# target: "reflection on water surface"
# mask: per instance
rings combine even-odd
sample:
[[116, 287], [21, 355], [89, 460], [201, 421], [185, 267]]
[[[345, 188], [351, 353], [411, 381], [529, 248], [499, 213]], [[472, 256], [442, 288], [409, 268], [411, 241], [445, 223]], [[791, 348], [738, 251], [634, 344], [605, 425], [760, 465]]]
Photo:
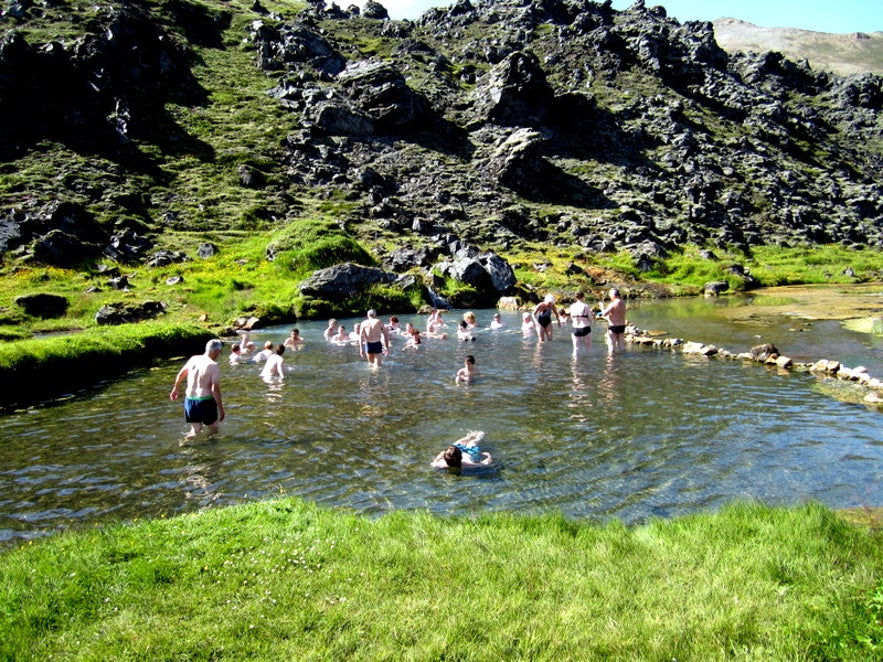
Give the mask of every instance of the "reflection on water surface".
[[[356, 348], [328, 346], [322, 339], [323, 321], [298, 325], [308, 342], [303, 351], [285, 354], [288, 377], [283, 385], [270, 388], [259, 379], [259, 367], [221, 365], [228, 418], [217, 438], [181, 448], [178, 443], [185, 429], [180, 404], [166, 399], [180, 362], [146, 372], [54, 405], [0, 417], [4, 451], [0, 472], [0, 542], [96, 521], [169, 515], [210, 506], [291, 494], [372, 514], [395, 509], [425, 509], [445, 515], [507, 510], [526, 512], [556, 511], [590, 521], [616, 517], [629, 522], [717, 507], [735, 498], [757, 498], [773, 504], [820, 500], [836, 508], [883, 503], [883, 414], [816, 393], [811, 375], [776, 372], [757, 366], [641, 349], [607, 358], [596, 324], [594, 349], [574, 360], [566, 327], [544, 346], [515, 332], [480, 332], [475, 343], [427, 339], [417, 352], [402, 351], [403, 338], [379, 372], [359, 361]], [[779, 323], [723, 320], [716, 311], [735, 307], [733, 300], [634, 303], [628, 317], [639, 325], [741, 351], [761, 342], [772, 342], [790, 356], [853, 358], [883, 376], [880, 340], [845, 331], [834, 321], [813, 322], [799, 330], [785, 317]], [[459, 477], [428, 468], [431, 457], [470, 428], [486, 430], [485, 444], [498, 461], [494, 470]], [[481, 376], [476, 384], [457, 386], [452, 378], [467, 354], [475, 355]], [[256, 340], [283, 340], [288, 327], [257, 332]], [[518, 313], [502, 313], [510, 330], [519, 328]], [[479, 311], [479, 320], [488, 325], [492, 311]], [[422, 327], [423, 317], [399, 316]], [[451, 332], [457, 314], [447, 314]]]

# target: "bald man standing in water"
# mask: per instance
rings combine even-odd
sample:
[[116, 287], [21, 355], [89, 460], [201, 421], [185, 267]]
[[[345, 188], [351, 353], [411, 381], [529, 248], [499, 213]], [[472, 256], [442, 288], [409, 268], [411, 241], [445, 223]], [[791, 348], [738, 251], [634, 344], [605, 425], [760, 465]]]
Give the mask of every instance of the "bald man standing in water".
[[171, 401], [178, 398], [180, 385], [186, 378], [187, 384], [184, 403], [185, 421], [191, 424], [191, 429], [185, 436], [185, 440], [193, 439], [206, 425], [211, 435], [217, 433], [220, 421], [224, 421], [225, 415], [220, 386], [220, 372], [217, 360], [222, 350], [222, 342], [216, 338], [207, 342], [204, 354], [192, 356], [177, 374], [170, 396]]
[[377, 317], [375, 310], [371, 309], [367, 313], [367, 319], [361, 323], [359, 334], [359, 342], [360, 356], [364, 358], [367, 352], [367, 361], [375, 368], [381, 365], [384, 350], [388, 355], [390, 338], [388, 329]]
[[611, 303], [605, 307], [602, 301], [599, 304], [601, 309], [600, 316], [608, 321], [607, 341], [608, 351], [611, 355], [618, 350], [620, 351], [624, 349], [624, 333], [626, 329], [626, 307], [625, 303], [621, 298], [618, 288], [611, 288], [609, 292]]

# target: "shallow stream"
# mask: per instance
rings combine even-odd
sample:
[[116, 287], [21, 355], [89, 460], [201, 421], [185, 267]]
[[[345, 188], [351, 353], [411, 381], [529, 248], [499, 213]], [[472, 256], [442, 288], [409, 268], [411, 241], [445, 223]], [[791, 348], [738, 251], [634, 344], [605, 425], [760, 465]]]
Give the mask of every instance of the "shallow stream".
[[[776, 505], [818, 500], [837, 508], [883, 504], [883, 412], [866, 406], [838, 401], [821, 391], [816, 376], [638, 347], [610, 358], [601, 340], [604, 324], [595, 324], [593, 349], [574, 358], [566, 326], [548, 344], [521, 337], [518, 313], [502, 312], [507, 331], [480, 330], [475, 342], [427, 339], [418, 351], [403, 351], [401, 338], [379, 372], [370, 370], [353, 347], [330, 346], [321, 337], [325, 322], [299, 323], [306, 347], [285, 354], [286, 383], [271, 387], [260, 381], [258, 365], [229, 366], [222, 358], [222, 382], [228, 417], [216, 438], [178, 446], [185, 429], [180, 402], [169, 402], [168, 393], [181, 360], [55, 402], [0, 417], [0, 544], [46, 534], [62, 528], [109, 520], [169, 516], [206, 507], [290, 495], [373, 514], [398, 509], [424, 509], [443, 514], [560, 511], [569, 517], [598, 521], [615, 518], [628, 522], [713, 509], [735, 499], [757, 499]], [[833, 357], [883, 378], [883, 339], [844, 330], [838, 321], [813, 321], [787, 296], [768, 311], [763, 302], [744, 299], [654, 301], [630, 304], [629, 320], [640, 327], [741, 351], [766, 341], [800, 362]], [[473, 474], [454, 475], [428, 467], [432, 456], [470, 429], [481, 429], [496, 466]], [[453, 378], [466, 354], [474, 354], [481, 377], [472, 385], [455, 385]], [[255, 340], [283, 341], [289, 327], [256, 331]], [[401, 320], [425, 326], [422, 316], [400, 315]], [[486, 327], [493, 311], [481, 310], [478, 319]], [[461, 311], [446, 313], [452, 331]], [[883, 294], [867, 299], [880, 310]]]

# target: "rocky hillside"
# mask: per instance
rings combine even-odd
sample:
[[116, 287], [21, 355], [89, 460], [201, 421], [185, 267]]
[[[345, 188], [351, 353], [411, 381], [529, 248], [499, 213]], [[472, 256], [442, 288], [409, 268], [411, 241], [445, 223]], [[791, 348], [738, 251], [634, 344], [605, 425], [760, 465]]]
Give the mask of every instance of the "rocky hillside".
[[866, 73], [883, 74], [883, 33], [879, 32], [836, 34], [789, 28], [770, 28], [758, 26], [734, 18], [723, 18], [713, 22], [716, 40], [727, 52], [749, 51], [761, 53], [771, 51], [779, 52], [794, 61], [806, 60], [814, 70], [829, 71], [842, 76]]
[[626, 249], [641, 268], [688, 244], [748, 251], [761, 244], [796, 246], [835, 242], [883, 249], [882, 78], [872, 74], [838, 77], [773, 54], [728, 54], [717, 44], [711, 23], [677, 21], [640, 1], [624, 12], [589, 0], [464, 0], [411, 21], [390, 21], [382, 5], [326, 10], [323, 3], [162, 0], [92, 4], [69, 0], [5, 0], [0, 47], [0, 253], [8, 265], [18, 261], [74, 267], [101, 259], [154, 264], [196, 256], [173, 250], [168, 238], [183, 234], [279, 232], [265, 250], [268, 261], [286, 255], [292, 241], [284, 230], [325, 214], [334, 228], [362, 246], [384, 274], [436, 274], [496, 295], [513, 287], [512, 256], [552, 249], [575, 251], [585, 257]]

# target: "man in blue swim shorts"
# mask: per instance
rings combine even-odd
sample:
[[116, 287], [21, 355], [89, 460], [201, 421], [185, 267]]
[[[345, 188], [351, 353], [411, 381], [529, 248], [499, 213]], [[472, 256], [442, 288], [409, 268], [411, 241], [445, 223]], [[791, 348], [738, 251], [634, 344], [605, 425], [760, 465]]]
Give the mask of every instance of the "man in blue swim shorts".
[[185, 421], [191, 425], [191, 429], [185, 436], [185, 440], [193, 439], [205, 426], [211, 435], [218, 431], [219, 422], [224, 420], [225, 415], [220, 385], [220, 372], [217, 362], [222, 350], [222, 342], [216, 338], [207, 342], [204, 354], [192, 356], [177, 374], [170, 396], [171, 401], [178, 398], [180, 385], [186, 379], [187, 384], [184, 403]]
[[388, 329], [377, 317], [376, 311], [372, 309], [367, 312], [367, 319], [360, 325], [359, 334], [359, 348], [361, 357], [367, 356], [367, 360], [375, 369], [381, 365], [383, 354], [389, 354], [389, 344], [390, 338]]

